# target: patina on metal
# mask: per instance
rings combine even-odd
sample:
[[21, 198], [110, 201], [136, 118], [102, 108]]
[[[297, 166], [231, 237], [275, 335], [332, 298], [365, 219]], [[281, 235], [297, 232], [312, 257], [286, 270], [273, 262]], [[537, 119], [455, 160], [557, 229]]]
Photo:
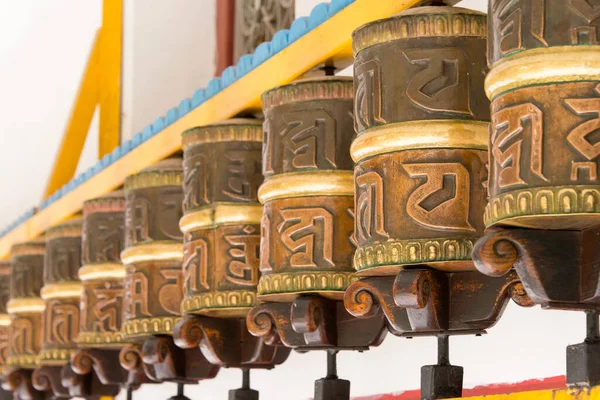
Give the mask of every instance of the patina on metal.
[[90, 376], [93, 381], [107, 386], [122, 386], [129, 390], [137, 388], [142, 383], [146, 381], [141, 365], [136, 369], [129, 371], [121, 367], [119, 359], [120, 350], [125, 344], [123, 337], [122, 326], [125, 268], [120, 261], [120, 255], [124, 245], [125, 205], [124, 191], [115, 191], [101, 197], [85, 201], [83, 207], [82, 249], [82, 264], [77, 273], [82, 282], [83, 290], [80, 300], [81, 320], [77, 341], [79, 349], [71, 357], [70, 371], [63, 371], [63, 378], [77, 379], [73, 374]]
[[10, 298], [6, 306], [6, 310], [10, 318], [10, 324], [8, 328], [8, 344], [6, 360], [7, 369], [6, 374], [2, 379], [2, 387], [23, 398], [35, 398], [43, 395], [32, 386], [32, 371], [37, 366], [38, 356], [41, 348], [42, 314], [44, 310], [44, 303], [40, 296], [40, 291], [43, 284], [43, 268], [45, 249], [45, 239], [40, 239], [14, 245], [11, 249]]
[[496, 323], [510, 297], [522, 305], [532, 305], [514, 271], [500, 279], [487, 277], [476, 271], [470, 256], [473, 246], [484, 230], [483, 215], [486, 199], [485, 191], [489, 109], [483, 86], [486, 71], [486, 15], [478, 12], [446, 6], [423, 6], [360, 27], [353, 34], [355, 92], [354, 117], [357, 136], [350, 149], [355, 163], [355, 236], [357, 244], [354, 265], [361, 280], [352, 284], [345, 292], [345, 307], [354, 316], [361, 318], [383, 310], [391, 333], [400, 336], [438, 336], [438, 363], [421, 369], [421, 397], [426, 399], [461, 396], [463, 367], [451, 365], [448, 358], [449, 336], [457, 334], [481, 334]]
[[222, 317], [245, 317], [249, 309], [256, 304], [256, 291], [259, 275], [260, 223], [263, 208], [258, 202], [257, 195], [258, 189], [263, 180], [261, 170], [262, 120], [239, 119], [191, 129], [183, 133], [184, 165], [183, 185], [184, 189], [184, 214], [180, 221], [180, 227], [184, 235], [183, 287], [184, 295], [181, 312]]
[[[256, 291], [259, 275], [260, 225], [263, 207], [258, 203], [257, 192], [263, 180], [261, 165], [262, 135], [262, 121], [254, 119], [234, 119], [191, 129], [183, 133], [182, 141], [184, 152], [183, 166], [184, 214], [179, 223], [184, 236], [183, 285], [184, 296], [181, 309], [185, 319], [176, 325], [174, 335], [177, 345], [183, 348], [200, 348], [207, 359], [220, 366], [242, 368], [245, 381], [249, 381], [249, 368], [271, 368], [285, 360], [291, 350], [281, 346], [272, 346], [265, 343], [264, 339], [251, 336], [246, 329], [246, 316], [251, 307], [256, 305]], [[258, 398], [258, 392], [248, 386], [244, 388], [230, 391], [229, 398], [247, 400]]]
[[183, 350], [174, 345], [172, 335], [175, 324], [181, 320], [183, 243], [183, 236], [178, 225], [183, 213], [183, 171], [181, 158], [169, 158], [126, 178], [125, 186], [125, 245], [121, 255], [121, 261], [126, 267], [125, 296], [123, 301], [124, 317], [122, 329], [125, 339], [135, 342], [121, 349], [120, 358], [122, 367], [131, 371], [141, 364], [147, 376], [154, 381], [173, 381], [183, 383], [193, 383], [199, 380], [215, 377], [218, 367], [209, 364], [198, 348]]
[[597, 158], [600, 152], [593, 135], [598, 126], [596, 117], [600, 107], [600, 47], [598, 41], [599, 20], [594, 15], [595, 7], [584, 1], [557, 2], [551, 6], [539, 1], [512, 3], [494, 0], [489, 5], [490, 25], [489, 61], [492, 69], [486, 80], [486, 91], [492, 102], [492, 124], [490, 138], [490, 157], [489, 202], [485, 215], [486, 226], [499, 224], [538, 229], [585, 229], [600, 224], [600, 190]]
[[354, 133], [352, 115], [353, 86], [350, 78], [330, 76], [297, 81], [265, 92], [262, 97], [264, 116], [263, 173], [265, 180], [259, 190], [258, 196], [264, 207], [261, 225], [261, 276], [258, 287], [258, 300], [264, 303], [254, 307], [247, 316], [247, 324], [250, 332], [271, 342], [281, 341], [285, 346], [302, 350], [320, 349], [328, 351], [328, 376], [315, 383], [315, 398], [319, 400], [334, 398], [349, 398], [350, 381], [340, 379], [335, 375], [336, 353], [340, 350], [363, 350], [381, 343], [386, 332], [382, 313], [376, 312], [365, 320], [355, 319], [345, 309], [342, 300], [344, 291], [356, 278], [352, 267], [353, 243], [353, 165], [349, 150]]
[[585, 342], [567, 347], [567, 385], [577, 387], [587, 387], [600, 384], [600, 365], [594, 361], [600, 358], [600, 335], [598, 331], [600, 256], [596, 240], [600, 231], [600, 188], [597, 177], [599, 151], [596, 135], [600, 110], [600, 58], [598, 6], [586, 1], [545, 2], [537, 0], [514, 2], [494, 0], [489, 3], [489, 23], [490, 41], [488, 59], [491, 69], [485, 83], [486, 92], [491, 100], [492, 122], [490, 132], [489, 177], [489, 200], [484, 217], [488, 230], [475, 246], [473, 255], [477, 268], [486, 275], [501, 276], [517, 272], [529, 297], [544, 308], [586, 311], [588, 315]]
[[263, 169], [265, 180], [259, 190], [259, 199], [265, 205], [262, 220], [261, 276], [258, 288], [259, 300], [264, 301], [292, 301], [297, 295], [313, 293], [331, 299], [341, 299], [344, 290], [354, 278], [351, 255], [354, 249], [351, 241], [353, 221], [352, 161], [348, 152], [353, 135], [352, 122], [352, 81], [346, 78], [328, 77], [300, 81], [273, 89], [263, 94], [264, 126]]
[[465, 9], [448, 7], [420, 7], [403, 12], [398, 16], [370, 23], [356, 30], [353, 35], [353, 47], [355, 55], [355, 93], [354, 112], [355, 126], [358, 136], [350, 148], [355, 164], [356, 217], [355, 234], [357, 243], [354, 264], [360, 275], [395, 274], [402, 266], [424, 264], [443, 271], [474, 270], [470, 257], [473, 244], [483, 233], [482, 215], [485, 204], [485, 190], [489, 105], [482, 87], [485, 75], [486, 23], [485, 14]]

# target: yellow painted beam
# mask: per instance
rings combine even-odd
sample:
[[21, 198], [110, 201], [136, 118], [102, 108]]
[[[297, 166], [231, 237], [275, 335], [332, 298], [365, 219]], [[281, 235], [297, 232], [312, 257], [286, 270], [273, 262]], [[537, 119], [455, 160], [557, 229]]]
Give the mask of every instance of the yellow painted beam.
[[59, 189], [65, 184], [74, 176], [79, 160], [94, 113], [97, 102], [98, 88], [98, 82], [99, 34], [97, 34], [94, 43], [93, 47], [86, 66], [83, 78], [80, 84], [76, 99], [59, 148], [43, 197], [45, 199]]
[[50, 227], [59, 223], [81, 210], [83, 201], [99, 196], [113, 190], [123, 184], [125, 177], [165, 158], [181, 149], [181, 133], [189, 128], [230, 118], [242, 111], [261, 107], [260, 97], [263, 92], [276, 86], [288, 83], [302, 75], [314, 67], [328, 60], [348, 59], [351, 55], [351, 32], [361, 25], [373, 20], [388, 17], [416, 4], [419, 0], [357, 0], [228, 87], [154, 136], [65, 196], [38, 213], [4, 237], [0, 239], [0, 259], [8, 256], [12, 244], [37, 237]]
[[[559, 389], [534, 391], [518, 392], [508, 394], [490, 395], [479, 396], [460, 398], [462, 400], [468, 399], [469, 400], [600, 400], [600, 387], [593, 387], [593, 388], [586, 390]], [[454, 400], [459, 400], [458, 398]]]
[[103, 20], [100, 32], [99, 53], [99, 63], [101, 67], [99, 73], [99, 80], [98, 103], [100, 108], [99, 119], [98, 159], [111, 152], [120, 144], [121, 82], [122, 48], [122, 0], [103, 0]]

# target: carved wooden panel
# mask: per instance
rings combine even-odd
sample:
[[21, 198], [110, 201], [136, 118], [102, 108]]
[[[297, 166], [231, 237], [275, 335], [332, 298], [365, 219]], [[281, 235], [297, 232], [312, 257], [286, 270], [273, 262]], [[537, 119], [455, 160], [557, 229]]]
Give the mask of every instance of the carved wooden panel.
[[266, 177], [276, 174], [313, 170], [349, 170], [354, 166], [348, 151], [353, 137], [352, 99], [340, 99], [336, 101], [314, 100], [310, 103], [298, 103], [282, 104], [266, 110], [264, 128], [263, 173]]
[[594, 0], [566, 0], [562, 1], [540, 0], [490, 0], [489, 5], [489, 13], [490, 17], [489, 32], [490, 41], [488, 50], [489, 64], [494, 64], [501, 58], [521, 51], [552, 46], [589, 45], [599, 45], [600, 11], [600, 3]]
[[80, 330], [78, 340], [80, 343], [104, 345], [109, 343], [120, 342], [122, 338], [121, 328], [122, 324], [123, 304], [123, 299], [125, 295], [125, 288], [124, 281], [112, 280], [91, 280], [83, 283], [84, 291], [81, 298], [81, 309]]
[[[486, 224], [509, 220], [517, 225], [534, 227], [555, 226], [551, 217], [531, 218], [545, 214], [600, 213], [600, 192], [598, 188], [598, 157], [600, 149], [595, 138], [596, 131], [600, 126], [600, 82], [574, 82], [522, 88], [498, 97], [492, 104], [493, 113], [490, 140], [490, 176], [489, 185], [490, 203], [485, 215]], [[584, 227], [597, 222], [597, 218], [592, 218], [588, 215], [579, 217], [573, 215], [562, 220], [561, 229], [579, 226]]]
[[487, 72], [486, 61], [482, 56], [486, 49], [486, 41], [484, 37], [438, 37], [436, 38], [409, 38], [402, 40], [389, 41], [363, 49], [356, 55], [354, 77], [355, 99], [354, 103], [355, 129], [359, 133], [369, 128], [379, 125], [419, 120], [446, 119], [489, 120], [489, 104], [483, 89], [485, 76]]
[[282, 29], [286, 29], [290, 27], [295, 18], [295, 0], [236, 0], [234, 38], [234, 60], [237, 61], [242, 55], [253, 53], [255, 48], [262, 43], [271, 40], [276, 32]]

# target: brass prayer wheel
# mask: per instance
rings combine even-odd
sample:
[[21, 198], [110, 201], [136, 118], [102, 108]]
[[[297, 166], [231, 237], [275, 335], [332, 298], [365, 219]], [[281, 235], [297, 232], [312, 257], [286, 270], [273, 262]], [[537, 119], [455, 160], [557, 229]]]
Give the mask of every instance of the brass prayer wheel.
[[294, 82], [265, 92], [262, 97], [264, 115], [263, 173], [265, 180], [259, 190], [258, 196], [264, 208], [261, 226], [262, 241], [260, 262], [262, 275], [258, 285], [259, 300], [289, 301], [299, 294], [315, 293], [328, 298], [341, 299], [346, 288], [353, 280], [352, 257], [354, 246], [351, 240], [353, 229], [353, 194], [352, 161], [349, 155], [349, 148], [353, 136], [352, 117], [352, 80], [341, 77], [328, 77]]
[[77, 349], [76, 340], [80, 325], [80, 299], [83, 288], [78, 276], [78, 271], [81, 265], [81, 252], [82, 218], [74, 218], [49, 229], [46, 233], [46, 253], [44, 259], [44, 285], [40, 292], [45, 308], [42, 320], [42, 347], [39, 358], [40, 365], [63, 365], [68, 363], [72, 355]]
[[7, 369], [7, 356], [9, 343], [8, 338], [8, 333], [10, 322], [10, 318], [7, 311], [7, 304], [9, 300], [10, 292], [10, 284], [11, 264], [10, 259], [0, 261], [0, 376], [4, 375]]
[[125, 247], [121, 254], [121, 261], [126, 267], [123, 332], [125, 338], [146, 337], [156, 335], [171, 335], [174, 326], [180, 319], [180, 306], [182, 298], [181, 277], [183, 254], [182, 236], [178, 224], [182, 214], [183, 191], [182, 186], [182, 163], [180, 158], [170, 158], [162, 161], [127, 178], [125, 184]]
[[42, 314], [45, 308], [44, 302], [40, 296], [40, 291], [43, 285], [43, 273], [46, 244], [44, 238], [14, 245], [11, 249], [11, 260], [10, 299], [7, 305], [7, 309], [11, 322], [9, 328], [9, 342], [7, 364], [9, 368], [16, 368], [32, 369], [36, 367], [42, 340]]
[[595, 8], [585, 1], [554, 2], [550, 5], [535, 1], [522, 4], [493, 0], [489, 4], [490, 24], [489, 62], [492, 68], [485, 82], [488, 96], [492, 101], [492, 123], [490, 136], [489, 201], [484, 218], [487, 226], [498, 224], [541, 229], [583, 229], [600, 224], [600, 191], [597, 158], [600, 153], [600, 146], [592, 135], [598, 128], [598, 112], [600, 108], [600, 47], [598, 43], [598, 31], [600, 20], [595, 17]]
[[82, 263], [78, 273], [83, 285], [83, 293], [81, 297], [81, 327], [77, 340], [79, 344], [88, 347], [119, 347], [123, 344], [122, 321], [125, 271], [125, 267], [120, 261], [120, 256], [124, 243], [124, 225], [125, 199], [123, 191], [117, 191], [85, 202], [83, 206]]
[[489, 107], [483, 88], [486, 71], [486, 15], [475, 11], [447, 6], [427, 6], [408, 10], [390, 18], [372, 22], [357, 29], [353, 34], [355, 103], [354, 117], [357, 136], [350, 149], [355, 163], [355, 235], [357, 244], [354, 265], [360, 275], [395, 275], [402, 266], [424, 264], [443, 271], [475, 270], [469, 257], [474, 243], [482, 234], [484, 227], [482, 216], [484, 211]]
[[261, 171], [262, 121], [250, 119], [235, 119], [211, 125], [194, 128], [183, 133], [182, 143], [184, 151], [183, 164], [184, 213], [179, 225], [184, 235], [183, 289], [184, 295], [181, 312], [226, 317], [245, 317], [247, 311], [256, 303], [256, 290], [259, 274], [260, 223], [262, 215], [262, 206], [258, 203], [257, 192], [263, 180]]

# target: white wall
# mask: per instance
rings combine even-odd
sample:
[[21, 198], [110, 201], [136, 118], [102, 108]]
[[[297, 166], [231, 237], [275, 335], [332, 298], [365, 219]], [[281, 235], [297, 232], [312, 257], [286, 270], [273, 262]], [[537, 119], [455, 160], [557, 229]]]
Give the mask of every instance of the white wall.
[[[101, 22], [101, 0], [55, 0], [48, 2], [21, 0], [17, 2], [0, 2], [0, 127], [0, 184], [4, 195], [0, 201], [0, 227], [40, 199], [95, 33]], [[213, 75], [214, 5], [213, 0], [125, 0], [123, 103], [123, 136], [128, 138], [206, 82]], [[499, 382], [511, 382], [564, 374], [565, 345], [580, 342], [584, 336], [584, 319], [583, 314], [522, 308], [511, 304], [496, 327], [483, 337], [466, 336], [451, 338], [451, 361], [465, 367], [465, 386]], [[339, 355], [339, 375], [352, 381], [352, 394], [356, 396], [399, 391], [418, 388], [420, 366], [435, 363], [435, 340], [430, 338], [402, 339], [389, 335], [383, 345], [364, 353], [345, 352]], [[306, 354], [293, 353], [284, 364], [271, 371], [252, 372], [252, 386], [261, 391], [261, 400], [306, 399], [312, 396], [314, 380], [325, 375], [325, 353], [313, 352]], [[239, 387], [241, 379], [240, 371], [223, 369], [215, 379], [186, 388], [186, 394], [193, 399], [226, 399], [228, 389]], [[134, 394], [134, 399], [165, 399], [176, 392], [173, 384], [145, 386]], [[87, 144], [80, 167], [87, 167], [96, 160], [95, 135], [91, 134], [92, 141]], [[307, 15], [318, 0], [296, 0], [298, 16]], [[484, 9], [485, 0], [467, 0], [460, 5]]]

